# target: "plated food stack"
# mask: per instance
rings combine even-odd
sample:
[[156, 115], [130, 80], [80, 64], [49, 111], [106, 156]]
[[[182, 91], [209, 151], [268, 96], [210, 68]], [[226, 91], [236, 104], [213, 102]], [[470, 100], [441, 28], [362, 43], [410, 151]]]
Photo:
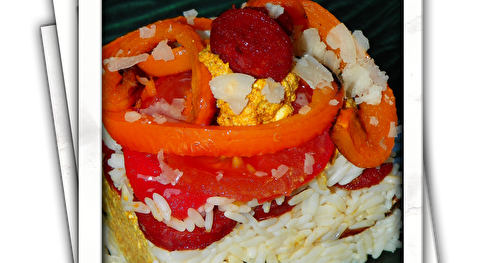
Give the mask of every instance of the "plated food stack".
[[360, 31], [351, 32], [330, 13], [315, 2], [300, 0], [276, 1], [252, 0], [238, 8], [234, 6], [213, 19], [196, 17], [196, 11], [192, 10], [179, 17], [163, 20], [138, 29], [103, 47], [103, 196], [105, 259], [110, 262], [366, 262], [369, 257], [378, 258], [383, 251], [394, 251], [400, 247], [401, 212], [398, 207], [402, 194], [402, 178], [392, 152], [399, 129], [394, 95], [387, 85], [387, 77], [367, 54], [368, 42]]

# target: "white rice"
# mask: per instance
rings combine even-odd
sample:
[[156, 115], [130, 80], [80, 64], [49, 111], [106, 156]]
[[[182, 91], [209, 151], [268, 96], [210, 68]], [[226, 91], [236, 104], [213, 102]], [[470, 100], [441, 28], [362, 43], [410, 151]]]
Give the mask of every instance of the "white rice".
[[[146, 214], [152, 211], [163, 219], [164, 223], [180, 231], [191, 231], [197, 226], [210, 230], [213, 222], [213, 209], [216, 205], [228, 218], [239, 222], [232, 232], [221, 240], [212, 244], [204, 249], [198, 250], [170, 252], [159, 248], [148, 242], [159, 263], [168, 262], [365, 262], [369, 255], [374, 258], [379, 257], [383, 250], [392, 252], [401, 247], [399, 239], [399, 231], [401, 227], [401, 212], [398, 208], [387, 219], [385, 213], [393, 206], [393, 198], [402, 198], [401, 174], [398, 170], [399, 166], [395, 164], [392, 172], [379, 184], [371, 187], [352, 191], [333, 186], [341, 181], [350, 181], [363, 171], [349, 162], [339, 153], [334, 163], [328, 164], [322, 174], [313, 180], [287, 202], [294, 206], [292, 210], [278, 217], [257, 221], [253, 216], [253, 208], [260, 205], [256, 200], [237, 205], [234, 200], [222, 197], [209, 197], [205, 205], [199, 208], [189, 208], [187, 219], [181, 220], [166, 216], [168, 203], [161, 195], [155, 195], [144, 204], [135, 202], [135, 206], [131, 203], [132, 189], [126, 186], [128, 182], [124, 173], [122, 178], [115, 175], [115, 184], [120, 184], [123, 193], [131, 199], [122, 203], [126, 209]], [[110, 252], [104, 258], [106, 262], [125, 262], [112, 239], [112, 235], [107, 235], [105, 240]], [[117, 174], [124, 166], [122, 153], [118, 151], [108, 163], [113, 164]], [[359, 234], [339, 239], [343, 232], [349, 229], [356, 229], [370, 227]], [[263, 204], [263, 211], [268, 212], [270, 208], [270, 201]], [[275, 200], [280, 204], [284, 202], [284, 195]]]

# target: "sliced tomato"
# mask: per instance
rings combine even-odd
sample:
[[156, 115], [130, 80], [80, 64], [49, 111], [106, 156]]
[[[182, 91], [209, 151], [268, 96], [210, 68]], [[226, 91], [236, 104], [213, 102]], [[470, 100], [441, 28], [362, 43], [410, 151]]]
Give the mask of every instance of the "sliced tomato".
[[[188, 208], [198, 208], [205, 203], [208, 197], [219, 196], [242, 201], [249, 201], [255, 198], [262, 202], [273, 199], [282, 195], [290, 195], [292, 191], [307, 183], [323, 170], [330, 158], [334, 150], [334, 146], [326, 129], [322, 134], [301, 146], [280, 151], [276, 153], [249, 157], [233, 158], [202, 156], [190, 156], [166, 155], [164, 161], [172, 169], [181, 171], [182, 175], [175, 185], [158, 183], [161, 172], [157, 155], [138, 152], [124, 148], [125, 164], [128, 178], [136, 196], [142, 201], [147, 197], [152, 198], [153, 193], [158, 193], [166, 199], [172, 210], [172, 215], [177, 218], [182, 219], [186, 217]], [[304, 173], [304, 167], [306, 160], [306, 154], [313, 157], [314, 163], [310, 173]], [[286, 173], [279, 178], [273, 177], [273, 170], [277, 170], [283, 164], [287, 169]]]
[[171, 103], [174, 98], [181, 98], [187, 100], [191, 89], [191, 71], [187, 71], [175, 75], [171, 75], [159, 78], [155, 80], [155, 87], [157, 92], [156, 96], [150, 97], [144, 100], [142, 104], [141, 108], [146, 108], [150, 106], [155, 102], [159, 101], [163, 98], [166, 102]]
[[[170, 122], [181, 122], [183, 121], [178, 119], [188, 119], [191, 114], [192, 116], [192, 93], [191, 89], [192, 75], [192, 71], [187, 71], [176, 74], [160, 77], [154, 80], [154, 89], [156, 90], [155, 95], [144, 98], [136, 109], [139, 111], [152, 107], [154, 107], [153, 113], [157, 113], [156, 110], [166, 110], [163, 104], [161, 107], [154, 104], [164, 101], [170, 105], [176, 104], [172, 101], [175, 99], [180, 99], [184, 100], [182, 112], [183, 118], [179, 116], [172, 118], [174, 116], [165, 115], [164, 117]], [[148, 111], [147, 115], [154, 115]], [[164, 112], [160, 112], [161, 114], [165, 114]]]
[[198, 208], [206, 203], [206, 199], [212, 195], [200, 192], [195, 189], [191, 189], [190, 185], [183, 185], [179, 184], [173, 185], [160, 183], [153, 178], [159, 178], [161, 171], [157, 155], [138, 152], [124, 148], [123, 150], [125, 161], [126, 173], [133, 191], [137, 198], [143, 202], [147, 198], [153, 199], [153, 193], [157, 193], [163, 196], [168, 203], [172, 211], [172, 216], [179, 219], [183, 219], [187, 217], [187, 212], [188, 208]]

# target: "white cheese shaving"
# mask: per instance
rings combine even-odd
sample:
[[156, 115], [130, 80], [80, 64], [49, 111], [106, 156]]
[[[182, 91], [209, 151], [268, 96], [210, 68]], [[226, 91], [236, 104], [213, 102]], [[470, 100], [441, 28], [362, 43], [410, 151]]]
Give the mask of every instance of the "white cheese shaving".
[[388, 149], [387, 148], [387, 147], [384, 142], [385, 138], [386, 137], [383, 137], [380, 142], [379, 144], [383, 149], [384, 150]]
[[154, 37], [156, 32], [156, 25], [151, 25], [151, 28], [145, 27], [141, 27], [139, 30], [140, 38], [144, 38], [143, 39]]
[[272, 3], [267, 3], [265, 6], [269, 13], [269, 17], [273, 18], [271, 19], [275, 19], [277, 18], [282, 14], [284, 13], [284, 8], [278, 5], [270, 4]]
[[261, 89], [261, 94], [265, 96], [265, 98], [268, 102], [277, 104], [281, 102], [284, 98], [285, 93], [285, 89], [280, 83], [276, 82], [271, 78], [267, 78], [265, 86]]
[[295, 103], [303, 107], [304, 106], [309, 104], [309, 102], [305, 93], [301, 92], [296, 94], [296, 98]]
[[299, 114], [305, 115], [306, 114], [311, 110], [311, 109], [312, 108], [307, 105], [303, 106], [299, 111]]
[[386, 74], [386, 72], [380, 70], [379, 68], [380, 67], [375, 64], [373, 59], [372, 58], [368, 59], [366, 58], [364, 59], [359, 61], [359, 64], [369, 72], [369, 75], [375, 85], [381, 86], [384, 87], [383, 91], [385, 91], [387, 84], [388, 78], [389, 78]]
[[162, 172], [160, 175], [155, 178], [156, 181], [162, 184], [166, 185], [170, 183], [170, 184], [175, 185], [183, 175], [183, 174], [184, 173], [177, 169], [174, 170], [164, 162], [164, 156], [163, 149], [161, 149], [157, 156], [157, 158], [160, 164], [160, 168]]
[[221, 171], [217, 172], [216, 180], [219, 181], [223, 178], [223, 172], [219, 172]]
[[162, 60], [167, 61], [172, 60], [175, 58], [172, 49], [168, 44], [168, 40], [163, 40], [158, 43], [158, 44], [153, 50], [151, 54], [155, 60]]
[[331, 29], [327, 35], [326, 40], [327, 44], [334, 50], [340, 48], [340, 58], [347, 64], [356, 62], [356, 46], [353, 38], [350, 32], [345, 25], [341, 23]]
[[370, 72], [365, 68], [358, 64], [348, 64], [345, 68], [342, 74], [342, 77], [346, 91], [347, 96], [356, 97], [354, 102], [359, 103], [365, 102], [369, 104], [375, 105], [379, 104], [382, 98], [381, 92], [384, 88], [381, 86], [376, 85], [370, 77]]
[[267, 172], [259, 171], [258, 171], [254, 173], [255, 176], [260, 177], [266, 176], [269, 174]]
[[211, 31], [209, 30], [196, 30], [197, 34], [204, 40], [210, 39], [210, 35]]
[[135, 111], [129, 111], [125, 113], [124, 117], [127, 122], [134, 122], [140, 119], [141, 119], [142, 115], [139, 113]]
[[331, 83], [334, 79], [332, 73], [323, 65], [319, 62], [312, 56], [306, 53], [301, 59], [294, 58], [296, 64], [292, 70], [296, 74], [306, 82], [312, 89], [328, 87], [333, 88]]
[[198, 13], [195, 9], [191, 9], [191, 10], [184, 11], [183, 14], [186, 18], [189, 25], [194, 25], [194, 20], [198, 14]]
[[329, 101], [329, 105], [335, 106], [339, 104], [339, 101], [335, 99], [333, 99]]
[[396, 125], [396, 122], [390, 122], [390, 128], [388, 136], [389, 138], [393, 138], [397, 136], [398, 132], [398, 129]]
[[333, 72], [338, 75], [340, 74], [340, 64], [341, 60], [336, 53], [331, 50], [327, 50], [327, 45], [321, 41], [321, 37], [319, 35], [318, 29], [314, 28], [310, 28], [303, 31], [298, 41], [295, 42], [297, 46], [295, 48], [300, 56], [302, 56], [305, 54], [310, 54], [321, 63], [327, 67]]
[[186, 103], [184, 99], [180, 98], [175, 98], [172, 100], [172, 104], [168, 103], [165, 99], [161, 98], [160, 100], [156, 102], [148, 108], [139, 110], [140, 113], [152, 116], [156, 118], [161, 115], [179, 120], [185, 120], [186, 116], [182, 115], [182, 112], [186, 106], [185, 105]]
[[149, 79], [145, 77], [141, 77], [137, 76], [136, 78], [140, 84], [141, 83], [143, 85], [147, 85], [147, 84], [149, 81]]
[[361, 57], [365, 57], [365, 54], [366, 52], [369, 48], [369, 41], [364, 35], [361, 30], [355, 30], [352, 34], [355, 40], [355, 42], [358, 58]]
[[213, 94], [216, 99], [222, 100], [229, 104], [229, 108], [237, 115], [241, 113], [246, 106], [248, 102], [247, 96], [252, 90], [252, 86], [255, 80], [255, 78], [249, 75], [240, 73], [228, 73], [230, 74], [221, 75], [214, 78], [209, 82], [210, 87]]
[[299, 52], [303, 55], [307, 53], [313, 55], [316, 59], [321, 60], [326, 50], [326, 43], [322, 42], [317, 28], [310, 28], [303, 31], [298, 41], [298, 48]]
[[172, 196], [173, 195], [177, 195], [181, 193], [181, 190], [179, 189], [174, 189], [168, 188], [164, 190], [163, 195], [164, 197], [168, 198]]
[[126, 57], [112, 57], [103, 61], [104, 65], [107, 65], [110, 72], [114, 72], [123, 69], [131, 67], [138, 63], [145, 61], [146, 61], [149, 55], [145, 53], [136, 56]]
[[278, 179], [285, 175], [289, 168], [288, 166], [284, 165], [280, 165], [277, 169], [273, 169], [271, 170], [272, 176], [273, 178]]
[[304, 172], [309, 175], [313, 173], [313, 166], [315, 162], [313, 155], [313, 153], [306, 153], [305, 155], [304, 168]]
[[377, 126], [379, 122], [377, 118], [373, 116], [371, 116], [370, 119], [370, 124], [376, 126]]

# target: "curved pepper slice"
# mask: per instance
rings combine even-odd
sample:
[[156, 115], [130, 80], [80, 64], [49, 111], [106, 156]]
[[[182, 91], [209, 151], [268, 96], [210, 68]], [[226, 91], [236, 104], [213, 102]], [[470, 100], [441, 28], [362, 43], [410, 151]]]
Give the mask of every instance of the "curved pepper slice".
[[[315, 89], [309, 106], [311, 110], [305, 114], [297, 114], [276, 122], [251, 126], [237, 126], [233, 127], [213, 126], [202, 126], [185, 123], [169, 123], [159, 124], [154, 122], [152, 117], [134, 122], [127, 122], [124, 117], [126, 112], [104, 112], [103, 117], [103, 122], [109, 134], [124, 147], [137, 151], [152, 153], [157, 153], [162, 149], [167, 153], [182, 155], [198, 156], [202, 155], [211, 156], [251, 156], [268, 153], [272, 153], [302, 144], [312, 139], [323, 132], [335, 119], [343, 102], [343, 90], [332, 82], [334, 88]], [[149, 124], [142, 124], [149, 120]]]
[[[211, 122], [215, 108], [215, 102], [208, 83], [211, 79], [211, 75], [206, 66], [199, 62], [198, 57], [199, 52], [205, 48], [204, 44], [201, 38], [191, 26], [176, 22], [176, 19], [161, 20], [153, 24], [156, 26], [155, 35], [149, 38], [141, 38], [139, 30], [134, 31], [118, 39], [103, 47], [103, 60], [112, 57], [136, 56], [150, 51], [162, 40], [176, 41], [186, 49], [189, 57], [192, 73], [192, 114], [188, 117], [188, 122], [200, 125], [207, 125]], [[103, 84], [103, 116], [110, 112], [119, 112], [130, 108], [135, 102], [137, 98], [136, 94], [137, 86], [122, 80], [126, 79], [117, 71], [110, 72], [108, 67], [104, 65]]]
[[[175, 59], [167, 61], [161, 60], [155, 60], [151, 54], [146, 61], [137, 64], [144, 72], [151, 76], [157, 77], [161, 77], [169, 75], [172, 75], [187, 71], [191, 69], [190, 57], [185, 47], [180, 46], [173, 49]], [[195, 30], [199, 30], [203, 31], [211, 29], [212, 20], [207, 18], [194, 18], [191, 25]], [[182, 16], [177, 17], [171, 20], [183, 24], [188, 24], [187, 18]]]

